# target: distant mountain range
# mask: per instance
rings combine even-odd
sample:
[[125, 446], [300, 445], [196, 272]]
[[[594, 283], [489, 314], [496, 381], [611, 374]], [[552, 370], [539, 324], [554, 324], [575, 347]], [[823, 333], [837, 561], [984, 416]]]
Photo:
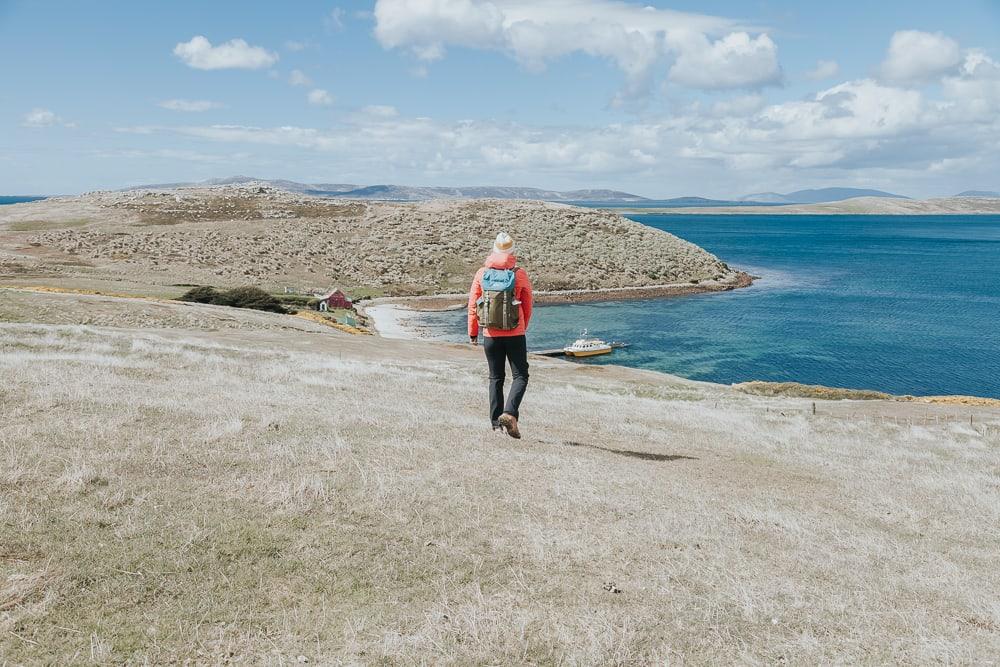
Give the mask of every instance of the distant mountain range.
[[229, 178], [211, 179], [195, 183], [173, 183], [134, 187], [128, 189], [161, 188], [241, 184], [253, 182], [260, 182], [282, 190], [317, 196], [396, 201], [418, 201], [439, 198], [463, 199], [470, 198], [490, 198], [573, 202], [578, 201], [610, 203], [631, 203], [649, 201], [643, 197], [625, 192], [603, 189], [585, 189], [564, 192], [525, 187], [481, 186], [459, 187], [408, 186], [384, 184], [376, 185], [334, 184], [324, 183], [306, 184], [292, 181], [260, 179], [244, 176], [237, 176]]
[[988, 198], [1000, 198], [1000, 191], [971, 190], [967, 190], [954, 195], [956, 197], [965, 197]]
[[750, 194], [739, 198], [740, 202], [751, 202], [775, 204], [808, 204], [832, 202], [858, 197], [880, 197], [908, 199], [908, 197], [878, 190], [853, 188], [824, 188], [820, 189], [812, 189], [800, 190], [784, 194], [770, 192]]
[[[280, 179], [263, 179], [246, 176], [234, 176], [195, 182], [172, 183], [133, 187], [126, 189], [163, 188], [241, 184], [259, 182], [281, 190], [316, 196], [395, 201], [419, 201], [440, 198], [460, 199], [475, 198], [538, 200], [561, 202], [582, 202], [607, 205], [624, 204], [641, 207], [773, 206], [777, 205], [829, 203], [859, 197], [910, 198], [881, 190], [837, 187], [799, 190], [783, 194], [774, 192], [755, 193], [732, 199], [712, 199], [700, 197], [679, 197], [668, 199], [652, 199], [621, 191], [606, 189], [585, 189], [569, 191], [557, 191], [526, 187], [484, 186], [452, 187], [395, 185], [387, 184], [366, 185], [335, 183], [304, 183]], [[1000, 197], [1000, 192], [981, 190], [968, 190], [954, 196], [959, 197]]]

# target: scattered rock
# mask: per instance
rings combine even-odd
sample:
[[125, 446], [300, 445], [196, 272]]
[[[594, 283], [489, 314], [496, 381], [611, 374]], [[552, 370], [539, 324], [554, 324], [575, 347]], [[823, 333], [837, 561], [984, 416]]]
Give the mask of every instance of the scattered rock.
[[530, 270], [536, 290], [566, 290], [588, 288], [652, 287], [735, 276], [719, 259], [694, 245], [611, 212], [536, 201], [498, 200], [436, 200], [417, 203], [372, 202], [311, 197], [275, 190], [255, 182], [240, 185], [98, 193], [37, 203], [38, 214], [71, 216], [70, 211], [87, 210], [87, 217], [100, 221], [84, 226], [39, 231], [27, 241], [46, 249], [76, 252], [80, 258], [95, 260], [98, 273], [124, 268], [139, 282], [146, 282], [150, 268], [157, 263], [170, 282], [215, 283], [222, 288], [237, 283], [375, 287], [396, 296], [464, 291], [499, 229], [506, 229], [518, 242], [520, 264]]

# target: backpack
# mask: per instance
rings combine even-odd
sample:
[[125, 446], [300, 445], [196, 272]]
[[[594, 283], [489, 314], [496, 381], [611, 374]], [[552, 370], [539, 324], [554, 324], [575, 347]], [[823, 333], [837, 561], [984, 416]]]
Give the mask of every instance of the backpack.
[[511, 330], [517, 328], [519, 321], [519, 303], [514, 297], [516, 267], [510, 270], [487, 268], [481, 278], [482, 296], [476, 301], [477, 316], [481, 326], [502, 330]]

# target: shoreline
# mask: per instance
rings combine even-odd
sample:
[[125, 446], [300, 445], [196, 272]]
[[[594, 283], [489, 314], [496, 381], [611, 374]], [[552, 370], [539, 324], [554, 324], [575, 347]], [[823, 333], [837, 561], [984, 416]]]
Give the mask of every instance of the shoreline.
[[[534, 304], [541, 305], [584, 303], [596, 303], [614, 301], [656, 299], [722, 292], [726, 292], [751, 286], [755, 277], [743, 271], [734, 271], [721, 281], [711, 280], [695, 283], [675, 283], [647, 286], [547, 291], [535, 291]], [[416, 319], [416, 315], [408, 318], [400, 312], [440, 312], [465, 308], [468, 296], [464, 293], [454, 293], [411, 297], [381, 297], [358, 305], [363, 315], [367, 316], [376, 334], [387, 338], [436, 339], [430, 336], [421, 336], [417, 333], [404, 331], [406, 319]]]
[[966, 215], [975, 216], [1000, 214], [1000, 198], [960, 197], [949, 197], [920, 200], [879, 197], [859, 197], [830, 202], [787, 204], [760, 206], [751, 205], [733, 206], [651, 207], [647, 208], [623, 206], [619, 207], [603, 207], [599, 210], [611, 211], [624, 215], [656, 214], [661, 215], [749, 215], [753, 216], [842, 215], [901, 216], [952, 215]]
[[[456, 344], [456, 340], [438, 335], [431, 335], [419, 323], [422, 314], [465, 309], [465, 294], [447, 294], [415, 297], [384, 297], [368, 302], [361, 307], [376, 335], [385, 339], [446, 343]], [[709, 382], [720, 387], [732, 388], [743, 393], [765, 397], [778, 397], [833, 401], [847, 400], [962, 405], [973, 407], [1000, 408], [1000, 398], [965, 395], [896, 395], [877, 390], [809, 385], [793, 382], [779, 382], [750, 380], [729, 384]], [[608, 288], [601, 290], [577, 290], [536, 293], [535, 304], [593, 303], [635, 299], [666, 298], [735, 290], [752, 285], [755, 277], [743, 272], [735, 272], [733, 282], [720, 282], [713, 286], [684, 284], [666, 285], [638, 288]], [[618, 364], [608, 364], [615, 367], [644, 370], [640, 368]], [[662, 371], [646, 369], [658, 374]]]
[[[695, 380], [653, 369], [615, 364], [606, 365], [620, 368], [645, 371], [735, 390], [745, 394], [767, 398], [789, 398], [819, 401], [880, 401], [900, 403], [914, 403], [954, 405], [1000, 409], [1000, 398], [960, 394], [924, 395], [892, 394], [878, 390], [803, 384], [798, 382], [749, 380], [729, 384]], [[430, 309], [415, 309], [399, 303], [386, 302], [371, 306], [378, 311], [377, 315], [366, 311], [377, 336], [390, 340], [418, 341], [436, 343], [461, 344], [447, 337], [430, 335], [418, 325], [406, 324], [406, 320], [418, 320], [423, 313], [457, 310], [465, 306]]]

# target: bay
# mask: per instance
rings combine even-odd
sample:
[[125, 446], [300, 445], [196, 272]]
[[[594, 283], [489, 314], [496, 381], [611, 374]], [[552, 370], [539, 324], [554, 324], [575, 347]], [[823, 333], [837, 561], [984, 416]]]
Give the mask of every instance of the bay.
[[[638, 214], [627, 217], [697, 243], [733, 266], [760, 276], [752, 287], [725, 293], [663, 299], [538, 307], [530, 325], [529, 347], [539, 349], [564, 346], [585, 328], [596, 336], [630, 342], [630, 348], [582, 363], [612, 363], [662, 371], [694, 379], [726, 383], [754, 380], [792, 381], [838, 387], [869, 388], [900, 394], [961, 394], [1000, 397], [1000, 216], [893, 216], [677, 215]], [[464, 312], [432, 314], [421, 320], [434, 336], [459, 341], [464, 339]]]

